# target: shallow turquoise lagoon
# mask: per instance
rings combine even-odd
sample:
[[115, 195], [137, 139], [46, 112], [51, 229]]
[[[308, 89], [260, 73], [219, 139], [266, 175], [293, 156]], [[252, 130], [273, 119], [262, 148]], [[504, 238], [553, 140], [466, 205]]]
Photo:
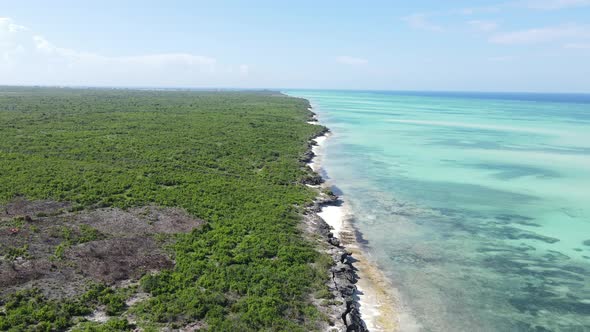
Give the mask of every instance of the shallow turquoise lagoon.
[[343, 192], [353, 211], [355, 225], [367, 241], [368, 251], [400, 291], [402, 303], [418, 321], [422, 331], [590, 331], [590, 95], [572, 95], [308, 91], [286, 91], [286, 93], [309, 99], [320, 119], [335, 134], [326, 142], [323, 170], [333, 184]]

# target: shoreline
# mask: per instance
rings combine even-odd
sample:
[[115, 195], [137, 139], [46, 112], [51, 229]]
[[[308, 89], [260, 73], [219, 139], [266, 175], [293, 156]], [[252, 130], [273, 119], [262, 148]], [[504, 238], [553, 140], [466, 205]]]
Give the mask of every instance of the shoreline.
[[[340, 240], [341, 245], [345, 247], [355, 258], [354, 266], [357, 270], [359, 278], [356, 284], [360, 315], [370, 332], [386, 331], [388, 332], [399, 331], [400, 326], [399, 317], [400, 310], [398, 310], [396, 296], [393, 291], [393, 287], [388, 279], [370, 257], [365, 248], [365, 244], [359, 242], [359, 238], [363, 235], [356, 229], [352, 223], [352, 213], [345, 200], [340, 208], [342, 211], [341, 226], [340, 231], [336, 235]], [[339, 216], [334, 212], [336, 218]]]
[[[346, 305], [339, 309], [342, 313], [342, 326], [336, 324], [330, 328], [342, 331], [399, 331], [399, 311], [395, 309], [397, 302], [393, 287], [380, 269], [369, 258], [361, 243], [356, 240], [361, 236], [352, 223], [352, 213], [345, 200], [331, 192], [331, 184], [327, 183], [325, 179], [320, 176], [323, 145], [332, 133], [327, 127], [323, 132], [310, 140], [310, 149], [306, 156], [306, 164], [321, 179], [308, 186], [317, 188], [320, 192], [313, 206], [307, 213], [307, 219], [323, 236], [329, 246], [323, 249], [334, 258], [334, 265], [330, 271], [334, 284], [330, 287], [336, 297], [342, 299]], [[316, 115], [310, 106], [308, 110], [312, 114], [308, 124], [320, 125]]]

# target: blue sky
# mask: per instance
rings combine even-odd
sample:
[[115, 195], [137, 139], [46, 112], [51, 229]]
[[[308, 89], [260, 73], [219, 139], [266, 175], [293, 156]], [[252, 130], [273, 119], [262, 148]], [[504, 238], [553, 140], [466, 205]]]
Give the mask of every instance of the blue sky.
[[0, 3], [0, 84], [131, 86], [233, 87], [254, 88], [322, 88], [347, 89], [590, 92], [590, 0], [410, 1], [221, 1], [123, 1], [7, 0]]

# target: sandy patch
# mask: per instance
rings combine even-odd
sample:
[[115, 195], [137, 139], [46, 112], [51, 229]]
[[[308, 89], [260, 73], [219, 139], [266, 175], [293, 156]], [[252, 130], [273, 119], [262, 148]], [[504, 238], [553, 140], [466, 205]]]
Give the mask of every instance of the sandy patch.
[[324, 148], [324, 144], [326, 140], [329, 136], [329, 134], [325, 134], [327, 135], [320, 136], [312, 140], [316, 143], [312, 147], [312, 152], [313, 152], [315, 156], [312, 160], [312, 161], [307, 164], [314, 172], [318, 172], [321, 168], [321, 163], [323, 150]]
[[348, 213], [344, 205], [342, 206], [326, 206], [322, 208], [321, 212], [317, 214], [333, 229], [333, 233], [335, 237], [340, 238], [340, 234], [344, 225], [344, 221]]

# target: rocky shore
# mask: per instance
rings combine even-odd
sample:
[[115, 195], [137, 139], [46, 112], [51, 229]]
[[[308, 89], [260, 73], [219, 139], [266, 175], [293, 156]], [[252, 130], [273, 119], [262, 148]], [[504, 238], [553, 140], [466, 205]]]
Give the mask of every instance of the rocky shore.
[[[364, 332], [368, 330], [361, 316], [357, 293], [358, 292], [356, 284], [359, 278], [354, 264], [355, 260], [350, 252], [342, 245], [340, 240], [333, 233], [331, 227], [318, 215], [324, 207], [341, 205], [342, 201], [326, 186], [320, 175], [314, 172], [312, 176], [305, 179], [305, 184], [316, 187], [320, 193], [313, 204], [306, 209], [304, 217], [307, 231], [317, 242], [320, 249], [331, 257], [333, 262], [329, 272], [330, 279], [327, 285], [333, 297], [325, 311], [330, 319], [330, 325], [327, 330], [331, 331]], [[315, 154], [312, 149], [315, 144], [314, 139], [328, 134], [330, 129], [325, 128], [312, 139], [307, 150], [301, 161], [308, 164], [313, 161]], [[316, 115], [312, 112], [309, 122], [317, 124]]]
[[357, 332], [369, 331], [361, 317], [357, 296], [357, 289], [356, 284], [359, 279], [355, 268], [353, 264], [355, 260], [351, 252], [341, 245], [340, 240], [333, 235], [331, 228], [318, 214], [324, 206], [341, 204], [341, 201], [336, 196], [322, 193], [315, 202], [313, 206], [309, 208], [305, 217], [306, 221], [321, 238], [326, 243], [321, 248], [332, 257], [334, 263], [329, 272], [331, 279], [328, 284], [328, 286], [334, 297], [332, 312], [335, 317], [340, 319], [339, 323], [336, 318], [333, 327], [340, 331]]

